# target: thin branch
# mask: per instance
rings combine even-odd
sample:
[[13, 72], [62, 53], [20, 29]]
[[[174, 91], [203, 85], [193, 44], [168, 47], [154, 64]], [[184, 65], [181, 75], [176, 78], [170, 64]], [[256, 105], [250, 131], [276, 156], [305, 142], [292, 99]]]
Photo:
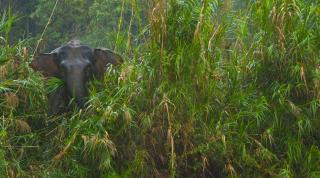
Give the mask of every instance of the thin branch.
[[47, 30], [47, 28], [51, 22], [52, 20], [53, 15], [57, 6], [59, 0], [56, 0], [56, 1], [50, 16], [44, 29], [38, 41], [33, 54], [32, 56], [35, 56], [36, 53], [42, 40], [46, 30]]

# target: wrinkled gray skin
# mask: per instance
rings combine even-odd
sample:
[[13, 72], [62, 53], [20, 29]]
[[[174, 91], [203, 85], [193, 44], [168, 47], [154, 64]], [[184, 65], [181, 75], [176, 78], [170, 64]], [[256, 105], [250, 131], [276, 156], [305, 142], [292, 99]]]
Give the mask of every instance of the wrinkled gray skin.
[[87, 86], [88, 81], [93, 78], [102, 79], [106, 69], [109, 64], [118, 65], [122, 63], [122, 57], [108, 49], [100, 48], [93, 49], [86, 45], [82, 45], [79, 40], [73, 40], [49, 53], [42, 53], [32, 61], [31, 66], [34, 70], [40, 71], [45, 77], [55, 77], [59, 78], [64, 82], [64, 86], [60, 88], [49, 96], [49, 114], [57, 114], [65, 111], [70, 100], [73, 99], [79, 108], [83, 108], [87, 100], [88, 93]]

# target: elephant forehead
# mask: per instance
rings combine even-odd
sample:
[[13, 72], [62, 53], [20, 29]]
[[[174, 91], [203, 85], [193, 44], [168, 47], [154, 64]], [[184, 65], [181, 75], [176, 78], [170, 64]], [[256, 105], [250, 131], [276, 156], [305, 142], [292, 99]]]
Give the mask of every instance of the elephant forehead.
[[59, 49], [59, 53], [65, 53], [71, 56], [76, 56], [81, 55], [85, 53], [91, 53], [94, 51], [91, 48], [85, 45], [74, 46], [72, 45], [65, 45], [67, 46], [63, 46]]
[[72, 40], [67, 43], [68, 45], [79, 46], [81, 45], [81, 41], [76, 39]]
[[60, 64], [61, 65], [68, 67], [82, 68], [89, 64], [90, 62], [87, 60], [83, 58], [69, 58], [67, 59], [62, 61]]

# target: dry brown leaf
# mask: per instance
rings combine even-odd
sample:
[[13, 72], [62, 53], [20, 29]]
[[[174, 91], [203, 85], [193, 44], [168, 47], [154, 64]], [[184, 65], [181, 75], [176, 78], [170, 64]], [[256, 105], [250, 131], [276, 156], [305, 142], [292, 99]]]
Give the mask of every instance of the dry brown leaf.
[[8, 66], [4, 65], [0, 67], [0, 79], [5, 79], [6, 78], [8, 73], [7, 67]]
[[5, 96], [5, 100], [8, 106], [12, 108], [16, 108], [18, 106], [19, 102], [19, 101], [18, 97], [15, 93], [9, 92], [4, 94]]
[[15, 130], [22, 133], [29, 133], [31, 132], [31, 128], [28, 123], [24, 121], [19, 119], [15, 119], [14, 121], [15, 123]]

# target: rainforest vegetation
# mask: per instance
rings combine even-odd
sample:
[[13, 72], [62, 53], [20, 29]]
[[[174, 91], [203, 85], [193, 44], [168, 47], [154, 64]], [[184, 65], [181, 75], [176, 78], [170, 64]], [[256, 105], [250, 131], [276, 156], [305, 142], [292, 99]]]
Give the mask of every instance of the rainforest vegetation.
[[[211, 177], [320, 177], [320, 0], [101, 0], [0, 0], [0, 177], [53, 177], [104, 177], [108, 178], [137, 177]], [[106, 47], [116, 51], [123, 56], [125, 62], [119, 68], [109, 67], [103, 81], [92, 81], [89, 86], [90, 95], [87, 107], [52, 116], [48, 115], [48, 94], [64, 84], [56, 78], [45, 79], [40, 73], [30, 69], [30, 61], [40, 52], [48, 52], [72, 39], [77, 39], [94, 47]]]

